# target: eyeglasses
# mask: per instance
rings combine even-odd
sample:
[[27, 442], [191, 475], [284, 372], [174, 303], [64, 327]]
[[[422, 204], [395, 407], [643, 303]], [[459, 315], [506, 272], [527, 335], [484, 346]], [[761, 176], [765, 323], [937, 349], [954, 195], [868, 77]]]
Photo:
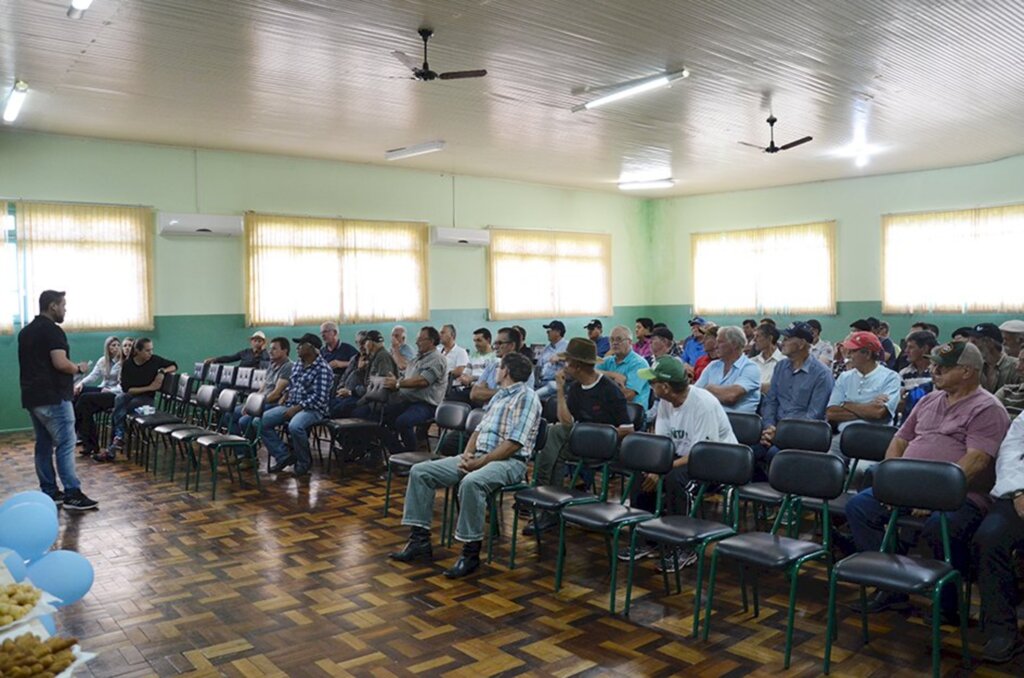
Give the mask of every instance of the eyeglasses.
[[497, 340], [492, 343], [495, 345], [503, 345], [512, 344], [515, 342], [511, 341]]
[[610, 343], [617, 344], [625, 343], [629, 343], [631, 339], [625, 338], [614, 338], [614, 337], [610, 339]]

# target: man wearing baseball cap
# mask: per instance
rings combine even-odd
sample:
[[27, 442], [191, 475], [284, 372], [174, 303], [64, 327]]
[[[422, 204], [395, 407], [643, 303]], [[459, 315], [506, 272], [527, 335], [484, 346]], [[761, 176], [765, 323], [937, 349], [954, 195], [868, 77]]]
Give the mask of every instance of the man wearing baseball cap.
[[[951, 564], [966, 576], [972, 538], [992, 502], [987, 492], [992, 486], [991, 473], [1002, 441], [1009, 427], [1009, 417], [996, 398], [980, 387], [979, 379], [983, 364], [981, 353], [974, 345], [963, 342], [950, 342], [934, 349], [931, 356], [935, 389], [919, 401], [891, 441], [885, 459], [901, 458], [953, 463], [963, 469], [969, 490], [967, 500], [958, 510], [946, 512], [949, 529]], [[857, 551], [879, 551], [890, 510], [875, 499], [870, 487], [851, 498], [846, 507], [846, 514]], [[920, 536], [939, 560], [944, 558], [939, 514], [935, 512], [926, 520]], [[945, 623], [958, 624], [958, 586], [945, 586], [941, 592], [941, 612]], [[906, 595], [880, 591], [867, 604], [867, 612], [877, 612], [906, 602]]]
[[[901, 381], [898, 374], [881, 364], [884, 357], [884, 350], [878, 337], [870, 331], [854, 331], [841, 343], [847, 362], [853, 367], [845, 371], [837, 378], [828, 403], [826, 418], [830, 423], [837, 424], [840, 434], [851, 422], [864, 421], [872, 423], [888, 424], [892, 422], [899, 402]], [[839, 455], [838, 444], [840, 435], [833, 438], [833, 452]]]
[[250, 347], [239, 351], [233, 354], [205, 359], [204, 363], [227, 363], [238, 362], [240, 368], [266, 369], [270, 361], [270, 357], [266, 347], [266, 336], [263, 331], [257, 330], [249, 337]]
[[584, 326], [588, 333], [588, 338], [595, 342], [598, 357], [604, 357], [610, 352], [610, 341], [608, 337], [602, 336], [603, 328], [603, 324], [601, 320], [595, 318]]
[[537, 365], [541, 368], [540, 380], [537, 385], [537, 396], [544, 400], [555, 394], [555, 374], [564, 367], [564, 361], [558, 356], [566, 351], [569, 343], [565, 336], [566, 328], [563, 322], [559, 320], [553, 320], [549, 323], [542, 326], [547, 332], [548, 343], [541, 351], [536, 360]]
[[1002, 335], [1004, 352], [1008, 355], [1015, 358], [1019, 356], [1024, 340], [1024, 320], [1016, 319], [1006, 321], [999, 326], [1000, 331]]
[[709, 323], [702, 316], [695, 316], [688, 321], [691, 331], [691, 335], [684, 341], [682, 358], [684, 362], [691, 366], [695, 366], [698, 359], [705, 354], [703, 339], [702, 328]]
[[981, 373], [980, 379], [981, 387], [993, 394], [1004, 385], [1018, 383], [1017, 362], [1018, 358], [1012, 357], [1003, 352], [1003, 335], [999, 328], [994, 323], [981, 323], [976, 325], [970, 330], [969, 341], [979, 349], [984, 359], [984, 366]]

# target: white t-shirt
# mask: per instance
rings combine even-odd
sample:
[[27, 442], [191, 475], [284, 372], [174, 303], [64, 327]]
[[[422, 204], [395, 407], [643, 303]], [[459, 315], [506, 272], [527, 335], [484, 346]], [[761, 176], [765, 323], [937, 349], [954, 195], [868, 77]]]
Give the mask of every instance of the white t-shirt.
[[704, 441], [732, 443], [736, 444], [737, 440], [725, 411], [716, 397], [704, 389], [691, 387], [683, 404], [677, 408], [665, 399], [660, 400], [655, 425], [655, 433], [673, 438], [677, 457], [686, 457], [694, 444]]
[[447, 361], [448, 371], [451, 372], [456, 368], [465, 366], [469, 364], [469, 355], [466, 349], [455, 344], [448, 352], [444, 353], [442, 345], [438, 347], [438, 351], [445, 355]]

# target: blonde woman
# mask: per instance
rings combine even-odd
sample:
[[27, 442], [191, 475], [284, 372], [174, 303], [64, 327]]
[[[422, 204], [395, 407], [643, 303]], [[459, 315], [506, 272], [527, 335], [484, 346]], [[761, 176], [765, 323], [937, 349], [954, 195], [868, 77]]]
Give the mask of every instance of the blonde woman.
[[74, 386], [74, 399], [76, 422], [83, 447], [81, 454], [90, 455], [98, 449], [98, 438], [94, 418], [96, 413], [112, 409], [116, 395], [121, 392], [120, 377], [123, 357], [121, 340], [112, 335], [105, 340], [103, 354], [95, 364], [91, 372]]

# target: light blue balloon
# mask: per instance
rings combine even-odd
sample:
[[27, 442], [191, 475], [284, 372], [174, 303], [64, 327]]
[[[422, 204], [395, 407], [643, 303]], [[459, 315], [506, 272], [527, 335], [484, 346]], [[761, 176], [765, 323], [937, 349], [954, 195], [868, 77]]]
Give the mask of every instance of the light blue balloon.
[[53, 500], [46, 494], [37, 490], [31, 490], [14, 494], [4, 501], [0, 506], [0, 516], [11, 507], [25, 503], [35, 503], [44, 506], [52, 511], [53, 515], [57, 516], [57, 507]]
[[0, 547], [12, 548], [25, 560], [32, 561], [43, 555], [53, 545], [58, 533], [58, 523], [56, 515], [44, 506], [37, 503], [21, 503], [5, 510], [0, 517]]
[[57, 633], [56, 628], [56, 624], [53, 615], [44, 615], [38, 618], [51, 637], [55, 636]]
[[83, 556], [73, 551], [57, 550], [49, 553], [29, 565], [27, 569], [28, 579], [37, 587], [49, 593], [61, 601], [54, 606], [63, 607], [78, 601], [89, 591], [94, 580], [94, 571], [88, 560]]
[[6, 567], [11, 576], [16, 582], [20, 582], [24, 580], [26, 576], [26, 566], [24, 561], [18, 553], [10, 549], [4, 548], [0, 548], [0, 560]]

